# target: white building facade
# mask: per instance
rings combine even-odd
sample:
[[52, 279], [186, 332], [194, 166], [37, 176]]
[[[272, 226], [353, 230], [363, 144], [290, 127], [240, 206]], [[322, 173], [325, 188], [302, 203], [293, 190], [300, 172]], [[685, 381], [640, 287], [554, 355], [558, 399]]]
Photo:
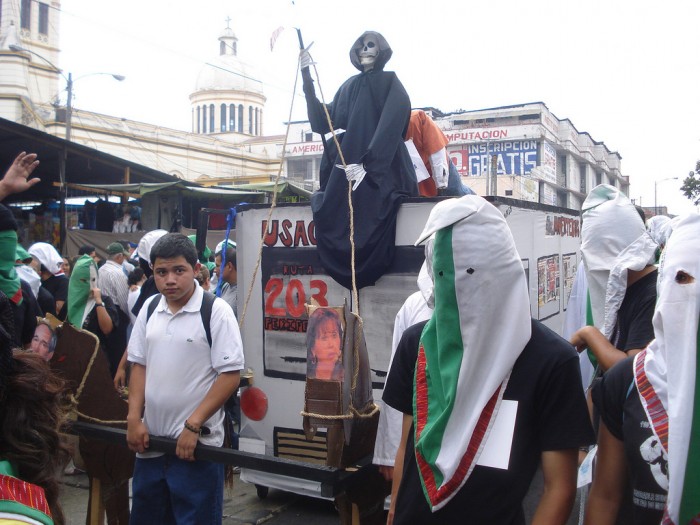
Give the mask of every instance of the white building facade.
[[[557, 118], [542, 102], [446, 114], [434, 109], [426, 109], [448, 138], [447, 152], [460, 174], [464, 183], [480, 195], [498, 195], [575, 209], [580, 209], [587, 193], [596, 185], [602, 183], [612, 185], [629, 194], [629, 179], [621, 174], [621, 156], [616, 152], [610, 151], [604, 143], [596, 141], [586, 132], [579, 132], [570, 120]], [[308, 122], [294, 122], [285, 153], [286, 172], [289, 180], [302, 184], [308, 189], [316, 189], [318, 185], [318, 173], [323, 150], [320, 136], [312, 132]]]
[[266, 182], [276, 178], [279, 167], [281, 137], [263, 137], [263, 113], [266, 100], [261, 81], [256, 78], [254, 69], [238, 58], [238, 39], [230, 27], [225, 28], [218, 39], [218, 54], [201, 67], [191, 97], [192, 131], [182, 131], [73, 108], [71, 112], [56, 100], [61, 87], [68, 80], [59, 69], [59, 43], [60, 1], [43, 2], [34, 0], [0, 0], [0, 117], [38, 129], [59, 137], [66, 137], [67, 121], [70, 121], [70, 140], [184, 179], [210, 185], [222, 185]]
[[[65, 137], [67, 120], [71, 123], [71, 140], [181, 178], [210, 185], [222, 185], [269, 181], [277, 177], [284, 140], [282, 136], [265, 136], [262, 124], [266, 98], [254, 68], [239, 59], [239, 40], [229, 26], [218, 37], [216, 55], [201, 68], [190, 96], [191, 130], [182, 131], [73, 108], [72, 113], [55, 101], [63, 75], [58, 68], [59, 53], [60, 5], [59, 0], [0, 0], [0, 117], [45, 131], [59, 137]], [[481, 195], [497, 195], [579, 209], [588, 191], [599, 183], [608, 183], [629, 194], [629, 179], [621, 174], [620, 155], [586, 133], [578, 131], [570, 120], [558, 118], [541, 102], [445, 114], [431, 107], [426, 109], [450, 140], [447, 149], [465, 184]], [[294, 122], [291, 127], [284, 154], [283, 175], [309, 190], [316, 190], [323, 147], [319, 136], [311, 132], [308, 122]]]

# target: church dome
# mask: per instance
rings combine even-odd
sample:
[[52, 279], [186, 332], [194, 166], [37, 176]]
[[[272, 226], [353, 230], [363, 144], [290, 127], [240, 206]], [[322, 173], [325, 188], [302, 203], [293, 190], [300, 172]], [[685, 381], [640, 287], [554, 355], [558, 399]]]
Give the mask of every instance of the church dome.
[[205, 64], [198, 74], [195, 86], [195, 92], [214, 90], [231, 90], [263, 94], [263, 85], [256, 75], [255, 68], [241, 61], [237, 53], [237, 44], [238, 40], [231, 28], [226, 27], [219, 37], [219, 44], [220, 52], [219, 56]]

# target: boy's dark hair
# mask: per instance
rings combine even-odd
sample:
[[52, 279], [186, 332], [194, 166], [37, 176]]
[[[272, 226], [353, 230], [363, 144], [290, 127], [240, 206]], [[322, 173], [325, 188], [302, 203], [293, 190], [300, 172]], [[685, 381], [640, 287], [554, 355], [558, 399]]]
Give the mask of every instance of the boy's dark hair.
[[150, 255], [150, 261], [153, 266], [157, 258], [170, 259], [181, 256], [194, 268], [198, 261], [197, 251], [193, 242], [186, 236], [180, 233], [168, 233], [160, 238], [152, 247]]
[[129, 286], [136, 285], [143, 278], [144, 274], [144, 272], [142, 268], [137, 267], [132, 271], [129, 274], [127, 281]]
[[91, 245], [84, 245], [80, 247], [78, 251], [78, 255], [85, 255], [85, 254], [89, 255], [97, 250], [96, 249], [95, 247]]

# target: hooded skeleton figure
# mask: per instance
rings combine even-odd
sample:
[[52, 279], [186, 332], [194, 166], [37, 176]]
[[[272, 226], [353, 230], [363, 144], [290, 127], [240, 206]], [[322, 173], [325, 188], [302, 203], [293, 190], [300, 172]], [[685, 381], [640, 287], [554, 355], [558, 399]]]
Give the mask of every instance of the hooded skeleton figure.
[[395, 73], [383, 70], [392, 55], [391, 47], [379, 33], [368, 31], [359, 37], [350, 49], [350, 61], [361, 73], [348, 79], [339, 89], [331, 103], [326, 106], [346, 163], [345, 168], [331, 133], [323, 105], [316, 97], [308, 63], [302, 63], [302, 75], [311, 129], [324, 137], [324, 152], [320, 169], [320, 188], [312, 197], [311, 203], [316, 229], [318, 252], [323, 266], [330, 276], [346, 288], [351, 288], [352, 283], [348, 193], [348, 180], [354, 181], [352, 200], [354, 215], [355, 272], [358, 288], [373, 284], [384, 274], [393, 259], [396, 218], [401, 199], [418, 194], [414, 168], [403, 140], [410, 117], [410, 99]]
[[668, 241], [661, 263], [658, 285], [659, 294], [653, 321], [656, 338], [647, 349], [635, 356], [634, 363], [635, 381], [640, 398], [654, 433], [668, 458], [668, 496], [662, 524], [687, 524], [700, 522], [700, 443], [697, 438], [700, 434], [700, 391], [698, 387], [698, 333], [700, 312], [700, 215], [694, 213], [680, 219]]
[[[415, 453], [424, 492], [433, 511], [445, 506], [467, 481], [477, 461], [497, 413], [514, 364], [530, 339], [532, 331], [528, 291], [522, 264], [506, 221], [496, 208], [481, 197], [467, 196], [440, 202], [434, 207], [417, 244], [434, 235], [433, 255], [425, 260], [433, 282], [431, 298], [434, 303], [434, 314], [423, 330], [416, 367], [414, 397]], [[508, 330], [503, 329], [502, 319], [505, 304], [508, 311]], [[492, 293], [497, 285], [499, 294]]]

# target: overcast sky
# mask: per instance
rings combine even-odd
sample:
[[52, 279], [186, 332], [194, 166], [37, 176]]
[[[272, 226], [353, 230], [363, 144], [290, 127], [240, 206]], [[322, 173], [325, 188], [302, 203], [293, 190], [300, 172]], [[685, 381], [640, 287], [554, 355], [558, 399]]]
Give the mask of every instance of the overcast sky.
[[[575, 0], [491, 0], [473, 3], [442, 0], [401, 1], [271, 0], [244, 1], [202, 0], [124, 0], [118, 1], [62, 0], [60, 66], [75, 77], [103, 70], [127, 76], [121, 84], [107, 77], [83, 78], [74, 84], [74, 107], [190, 131], [191, 114], [189, 98], [202, 65], [218, 56], [218, 38], [229, 16], [238, 39], [239, 58], [253, 66], [266, 92], [265, 134], [282, 133], [294, 98], [293, 119], [306, 119], [304, 98], [293, 95], [298, 47], [294, 26], [299, 26], [317, 64], [324, 96], [330, 100], [343, 80], [357, 72], [347, 59], [350, 46], [365, 29], [382, 32], [395, 53], [385, 69], [396, 71], [416, 107], [433, 106], [443, 111], [470, 110], [541, 101], [560, 119], [569, 118], [579, 131], [586, 131], [622, 156], [622, 173], [631, 177], [630, 196], [645, 206], [654, 206], [655, 179], [659, 206], [668, 205], [671, 212], [680, 213], [694, 208], [677, 190], [700, 156], [700, 2], [696, 0]], [[281, 26], [286, 27], [270, 52], [271, 33]]]

